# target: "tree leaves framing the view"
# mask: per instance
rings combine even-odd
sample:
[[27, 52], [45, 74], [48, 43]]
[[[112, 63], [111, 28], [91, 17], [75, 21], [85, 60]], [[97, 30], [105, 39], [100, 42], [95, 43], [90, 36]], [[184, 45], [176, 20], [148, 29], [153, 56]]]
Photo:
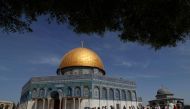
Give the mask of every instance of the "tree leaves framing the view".
[[189, 38], [190, 26], [190, 0], [0, 0], [0, 27], [1, 31], [6, 32], [32, 32], [31, 24], [37, 21], [40, 16], [47, 16], [48, 22], [56, 21], [59, 24], [69, 24], [76, 33], [97, 34], [103, 35], [107, 31], [119, 33], [119, 38], [124, 42], [137, 42], [141, 44], [147, 44], [157, 49], [162, 47], [169, 46], [175, 46], [179, 42], [183, 42]]

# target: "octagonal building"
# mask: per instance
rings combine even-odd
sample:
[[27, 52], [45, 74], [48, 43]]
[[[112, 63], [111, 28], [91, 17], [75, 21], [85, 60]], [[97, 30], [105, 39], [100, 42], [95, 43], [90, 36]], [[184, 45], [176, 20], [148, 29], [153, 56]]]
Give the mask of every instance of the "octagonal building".
[[57, 75], [55, 76], [37, 77], [33, 77], [23, 86], [20, 100], [20, 104], [19, 108], [22, 109], [137, 109], [137, 103], [138, 105], [136, 90], [136, 84], [134, 81], [122, 79], [111, 77], [106, 76], [106, 71], [104, 70], [104, 66], [102, 61], [96, 53], [90, 49], [86, 48], [75, 48], [70, 51], [66, 53], [63, 57], [57, 70]]

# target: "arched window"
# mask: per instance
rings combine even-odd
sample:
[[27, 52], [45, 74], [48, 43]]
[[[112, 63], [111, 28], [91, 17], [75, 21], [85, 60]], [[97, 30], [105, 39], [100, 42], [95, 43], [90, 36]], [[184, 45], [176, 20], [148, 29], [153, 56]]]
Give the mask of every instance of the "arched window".
[[32, 96], [35, 97], [37, 97], [37, 89], [35, 87], [32, 92]]
[[89, 97], [89, 88], [88, 87], [84, 87], [84, 93], [83, 93], [85, 97]]
[[126, 100], [126, 95], [125, 90], [122, 90], [121, 92], [122, 98], [122, 100]]
[[94, 90], [94, 97], [98, 99], [100, 98], [100, 92], [98, 87], [95, 87]]
[[52, 88], [48, 88], [48, 92], [52, 91]]
[[68, 87], [67, 92], [67, 96], [72, 96], [72, 88]]
[[107, 99], [107, 89], [104, 87], [102, 90], [102, 97], [103, 99]]
[[114, 100], [114, 92], [112, 88], [110, 88], [109, 91], [109, 98], [112, 100]]
[[76, 87], [75, 90], [75, 96], [81, 96], [81, 92], [80, 87]]
[[51, 98], [56, 99], [60, 98], [59, 97], [59, 92], [57, 91], [53, 91], [50, 93], [51, 97]]
[[132, 101], [131, 91], [128, 90], [127, 93], [127, 100]]
[[30, 90], [28, 93], [28, 98], [31, 98], [32, 96], [32, 92]]
[[120, 91], [117, 89], [116, 88], [115, 94], [115, 98], [116, 100], [120, 100]]
[[40, 95], [39, 93], [40, 97], [44, 97], [45, 93], [45, 91], [42, 87], [42, 89], [40, 89]]
[[134, 91], [132, 91], [132, 101], [136, 101], [136, 92]]

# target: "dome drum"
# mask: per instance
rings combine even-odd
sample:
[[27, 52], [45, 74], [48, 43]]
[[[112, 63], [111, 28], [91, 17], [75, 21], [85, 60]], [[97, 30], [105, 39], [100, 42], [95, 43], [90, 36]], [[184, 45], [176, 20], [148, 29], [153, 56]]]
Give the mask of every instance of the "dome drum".
[[96, 67], [82, 66], [73, 66], [71, 67], [67, 67], [60, 69], [57, 70], [57, 74], [60, 75], [65, 75], [80, 74], [92, 74], [105, 75], [105, 71]]

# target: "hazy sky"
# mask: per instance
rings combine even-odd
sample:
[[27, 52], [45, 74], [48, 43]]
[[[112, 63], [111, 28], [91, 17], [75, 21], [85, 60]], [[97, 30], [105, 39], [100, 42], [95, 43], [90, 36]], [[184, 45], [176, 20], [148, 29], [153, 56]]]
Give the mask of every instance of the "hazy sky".
[[20, 34], [16, 33], [12, 34], [0, 33], [0, 99], [7, 100], [12, 100], [18, 102], [20, 98], [21, 90], [22, 86], [33, 76], [43, 76], [56, 75], [56, 70], [58, 66], [63, 55], [68, 51], [72, 49], [80, 46], [80, 42], [84, 40], [84, 46], [93, 50], [100, 56], [104, 64], [106, 73], [106, 75], [120, 78], [121, 77], [126, 79], [135, 80], [137, 84], [137, 94], [142, 97], [146, 105], [147, 101], [155, 98], [156, 91], [163, 85], [169, 89], [174, 93], [176, 97], [180, 97], [185, 99], [185, 103], [190, 104], [190, 60], [190, 41], [186, 41], [186, 43], [180, 44], [174, 48], [164, 48], [158, 51], [156, 51], [148, 46], [142, 46], [136, 43], [125, 43], [121, 42], [117, 36], [117, 33], [106, 33], [103, 38], [96, 35], [92, 35], [78, 34], [72, 32], [71, 27], [67, 26], [68, 25], [61, 26], [54, 23], [48, 24], [42, 18], [37, 22], [32, 25], [34, 32], [30, 33]]

